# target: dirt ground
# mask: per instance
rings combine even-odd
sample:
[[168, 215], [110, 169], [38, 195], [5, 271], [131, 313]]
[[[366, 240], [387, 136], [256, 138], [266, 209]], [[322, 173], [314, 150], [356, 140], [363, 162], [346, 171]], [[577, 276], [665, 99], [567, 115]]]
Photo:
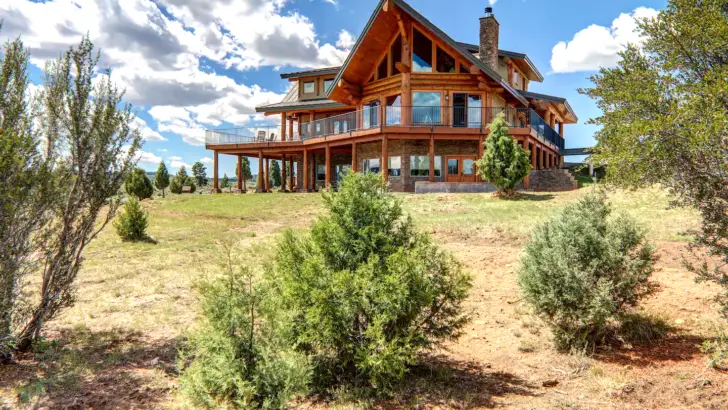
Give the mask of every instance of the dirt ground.
[[[473, 319], [459, 340], [447, 344], [445, 348], [423, 356], [422, 364], [413, 369], [395, 398], [370, 405], [376, 409], [468, 409], [495, 408], [540, 409], [728, 409], [728, 375], [707, 367], [707, 358], [700, 352], [700, 343], [715, 332], [713, 327], [721, 323], [717, 306], [712, 299], [716, 292], [715, 286], [695, 283], [694, 276], [683, 267], [683, 258], [686, 254], [684, 241], [655, 240], [660, 256], [653, 279], [658, 286], [657, 292], [641, 304], [642, 312], [663, 318], [672, 328], [667, 337], [647, 345], [615, 343], [586, 354], [561, 354], [553, 348], [549, 331], [539, 320], [531, 315], [520, 297], [515, 272], [526, 237], [497, 230], [435, 229], [431, 230], [437, 242], [454, 253], [473, 276], [473, 286], [468, 303]], [[18, 357], [17, 363], [0, 367], [0, 407], [61, 408], [129, 409], [134, 408], [185, 408], [178, 398], [175, 359], [182, 337], [177, 324], [142, 332], [120, 326], [102, 331], [103, 316], [85, 323], [51, 325], [46, 347], [38, 353]], [[297, 408], [360, 408], [359, 404], [307, 400], [295, 403]], [[163, 301], [167, 309], [188, 308], [194, 303], [185, 293]], [[258, 235], [271, 235], [279, 224], [265, 220], [255, 225]], [[156, 304], [154, 295], [134, 300], [139, 310]], [[88, 277], [82, 286], [88, 286], [95, 280]]]

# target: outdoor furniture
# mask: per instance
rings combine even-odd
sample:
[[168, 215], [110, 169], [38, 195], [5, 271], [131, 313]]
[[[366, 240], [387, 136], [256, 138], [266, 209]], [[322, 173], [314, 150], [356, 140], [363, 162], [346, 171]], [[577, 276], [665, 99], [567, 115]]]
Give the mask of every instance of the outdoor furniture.
[[266, 134], [266, 131], [262, 130], [260, 130], [258, 131], [257, 140], [263, 142], [265, 141]]
[[183, 186], [182, 189], [182, 193], [192, 193], [192, 187], [190, 186]]
[[268, 142], [272, 142], [275, 141], [275, 133], [271, 133], [269, 138], [268, 141]]

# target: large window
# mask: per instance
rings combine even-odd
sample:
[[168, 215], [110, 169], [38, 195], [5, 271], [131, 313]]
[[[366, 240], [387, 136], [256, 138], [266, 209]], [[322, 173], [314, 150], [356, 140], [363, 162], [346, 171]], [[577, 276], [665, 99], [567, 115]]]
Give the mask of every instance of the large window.
[[326, 169], [325, 165], [317, 165], [316, 168], [316, 180], [319, 181], [324, 182], [325, 180], [326, 173]]
[[334, 81], [334, 79], [325, 79], [323, 85], [324, 83], [324, 91], [328, 90], [330, 88]]
[[395, 156], [393, 157], [389, 157], [388, 160], [388, 175], [391, 177], [400, 177], [401, 175], [401, 157], [399, 156]]
[[370, 159], [364, 159], [363, 161], [362, 172], [367, 173], [367, 172], [378, 173], [380, 172], [380, 159], [378, 158], [374, 158]]
[[392, 57], [391, 60], [391, 66], [390, 70], [393, 75], [399, 73], [395, 67], [396, 63], [401, 62], [402, 52], [402, 42], [401, 35], [398, 35], [397, 39], [395, 40], [390, 49], [390, 53]]
[[303, 90], [305, 94], [311, 94], [315, 93], [315, 82], [311, 81], [312, 82], [306, 82], [305, 81]]
[[381, 80], [387, 77], [387, 62], [388, 60], [386, 54], [380, 63], [377, 69], [377, 79]]
[[373, 101], [364, 105], [363, 116], [363, 128], [366, 129], [379, 126], [378, 117], [379, 101]]
[[456, 73], [456, 64], [455, 59], [446, 52], [439, 47], [437, 47], [436, 59], [437, 63], [436, 71], [443, 73]]
[[401, 108], [401, 95], [394, 95], [386, 97], [386, 125], [394, 125], [401, 124], [402, 109]]
[[416, 29], [414, 29], [413, 40], [413, 72], [432, 72], [433, 55], [432, 54], [432, 41]]
[[[410, 177], [429, 177], [429, 156], [410, 156]], [[435, 177], [440, 177], [442, 173], [442, 156], [435, 156], [435, 163], [434, 165]]]
[[412, 96], [413, 106], [412, 111], [413, 123], [419, 125], [441, 125], [441, 93], [437, 92], [413, 92]]

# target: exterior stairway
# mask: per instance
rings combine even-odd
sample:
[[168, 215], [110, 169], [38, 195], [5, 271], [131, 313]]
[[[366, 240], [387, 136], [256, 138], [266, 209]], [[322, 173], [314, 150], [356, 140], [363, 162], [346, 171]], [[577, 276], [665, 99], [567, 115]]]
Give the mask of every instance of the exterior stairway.
[[568, 170], [564, 169], [544, 169], [540, 170], [531, 171], [530, 176], [530, 189], [537, 192], [547, 192], [566, 191], [573, 190], [578, 188], [578, 183]]

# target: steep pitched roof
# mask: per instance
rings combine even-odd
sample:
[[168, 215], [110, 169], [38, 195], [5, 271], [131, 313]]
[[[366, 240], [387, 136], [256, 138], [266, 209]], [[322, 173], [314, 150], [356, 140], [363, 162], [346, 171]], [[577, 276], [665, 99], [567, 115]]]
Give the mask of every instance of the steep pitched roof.
[[461, 46], [449, 36], [414, 9], [402, 0], [380, 0], [376, 8], [371, 17], [339, 72], [327, 92], [329, 96], [347, 69], [353, 57], [357, 52], [369, 32], [377, 17], [382, 11], [385, 1], [390, 1], [413, 18], [417, 22], [425, 27], [437, 36], [449, 46], [458, 51], [472, 64], [489, 76], [491, 79], [497, 83], [516, 99], [524, 105], [528, 105], [527, 100], [512, 86], [505, 81], [497, 72], [486, 65], [480, 60], [476, 58], [467, 50]]

